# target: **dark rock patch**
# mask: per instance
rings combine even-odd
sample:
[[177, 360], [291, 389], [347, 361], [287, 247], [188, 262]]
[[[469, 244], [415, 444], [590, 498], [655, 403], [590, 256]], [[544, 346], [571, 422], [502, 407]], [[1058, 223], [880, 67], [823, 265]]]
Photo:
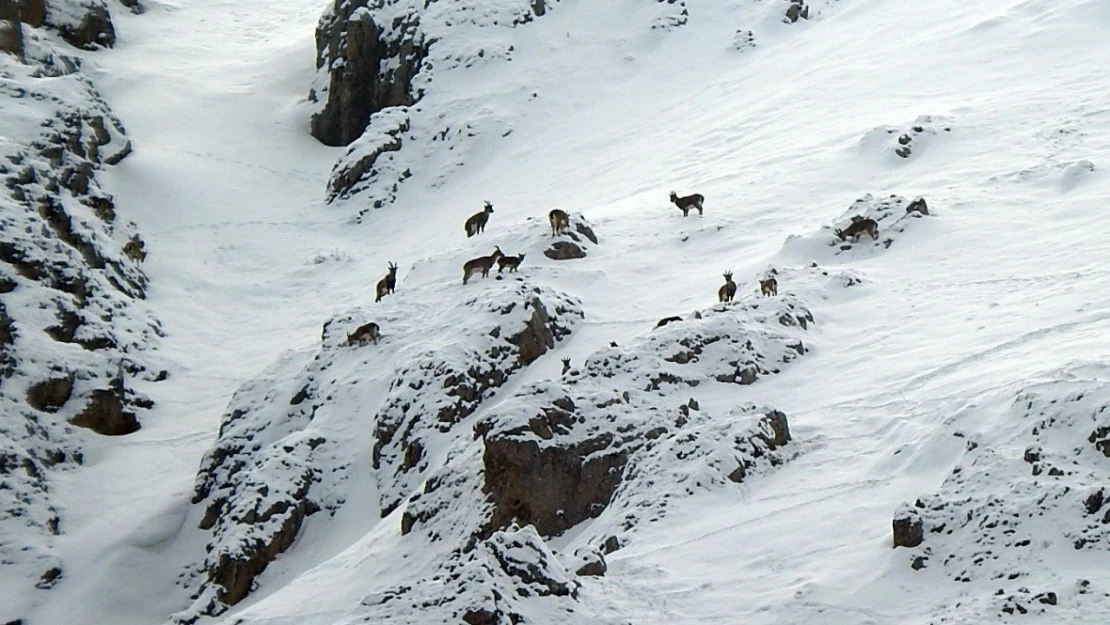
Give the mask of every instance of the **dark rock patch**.
[[55, 378], [36, 383], [30, 387], [27, 393], [27, 403], [37, 410], [48, 412], [55, 412], [69, 400], [73, 392], [74, 378], [73, 373], [63, 377]]
[[586, 252], [575, 243], [568, 241], [556, 241], [548, 249], [543, 252], [546, 257], [555, 260], [563, 260], [580, 259], [586, 257]]

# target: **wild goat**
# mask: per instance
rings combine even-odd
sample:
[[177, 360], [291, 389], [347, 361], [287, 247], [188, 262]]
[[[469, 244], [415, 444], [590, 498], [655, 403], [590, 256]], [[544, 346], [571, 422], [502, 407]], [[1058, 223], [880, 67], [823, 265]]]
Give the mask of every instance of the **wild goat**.
[[571, 358], [563, 358], [562, 361], [563, 366], [562, 370], [561, 375], [566, 375], [571, 368]]
[[481, 272], [482, 277], [488, 277], [490, 271], [495, 262], [504, 255], [499, 248], [495, 246], [495, 251], [492, 255], [480, 257], [467, 261], [464, 265], [464, 272], [463, 285], [467, 284], [469, 277], [475, 273]]
[[494, 212], [493, 206], [490, 202], [486, 201], [483, 211], [472, 215], [465, 221], [465, 228], [468, 238], [484, 231], [486, 225], [490, 214]]
[[518, 256], [502, 256], [496, 260], [497, 262], [499, 270], [499, 274], [507, 267], [510, 272], [515, 272], [525, 257], [525, 253]]
[[718, 291], [719, 302], [731, 302], [736, 294], [737, 286], [732, 278], [733, 274], [730, 272], [723, 273], [726, 283], [720, 287]]
[[567, 213], [560, 209], [554, 209], [549, 212], [549, 221], [552, 231], [552, 237], [562, 233], [562, 232], [569, 227], [569, 217]]
[[389, 270], [386, 276], [379, 280], [376, 286], [376, 297], [375, 302], [379, 302], [386, 295], [394, 293], [396, 284], [396, 274], [398, 267], [395, 263], [389, 262], [388, 267]]
[[858, 240], [859, 236], [864, 233], [868, 234], [873, 240], [877, 240], [878, 234], [878, 227], [877, 223], [874, 219], [864, 218], [855, 221], [846, 228], [842, 230], [838, 229], [834, 230], [835, 235], [842, 241], [850, 237], [854, 240]]
[[362, 325], [352, 333], [347, 333], [347, 345], [364, 344], [368, 340], [376, 344], [380, 336], [379, 324], [372, 322]]
[[703, 214], [703, 209], [704, 197], [700, 194], [693, 194], [688, 196], [680, 197], [673, 191], [670, 194], [670, 201], [676, 205], [683, 213], [684, 218], [687, 216], [692, 207], [698, 210], [699, 216]]
[[759, 280], [760, 287], [762, 295], [767, 296], [777, 296], [777, 281], [775, 277], [771, 277], [764, 280]]

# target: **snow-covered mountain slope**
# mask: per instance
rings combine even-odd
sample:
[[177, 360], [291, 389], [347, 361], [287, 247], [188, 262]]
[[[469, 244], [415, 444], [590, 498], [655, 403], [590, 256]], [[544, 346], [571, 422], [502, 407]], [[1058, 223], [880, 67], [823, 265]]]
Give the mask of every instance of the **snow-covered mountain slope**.
[[[104, 178], [121, 214], [135, 220], [147, 241], [148, 303], [163, 322], [168, 381], [139, 387], [157, 402], [129, 443], [99, 445], [94, 462], [56, 478], [65, 527], [54, 543], [66, 573], [52, 588], [28, 595], [11, 616], [31, 624], [62, 622], [77, 612], [99, 622], [399, 623], [793, 623], [1088, 622], [1107, 611], [1108, 582], [1093, 572], [1105, 556], [1105, 325], [1109, 320], [1101, 209], [1110, 191], [1101, 157], [1110, 148], [1104, 35], [1110, 12], [1097, 0], [1006, 0], [997, 3], [768, 0], [561, 2], [271, 2], [265, 8], [215, 0], [180, 5], [152, 0], [141, 17], [116, 12], [116, 48], [96, 55], [95, 81], [130, 131], [136, 151]], [[495, 248], [524, 258], [517, 272], [462, 280], [463, 264]], [[547, 221], [554, 207], [569, 212], [582, 258], [560, 260]], [[705, 214], [682, 217], [667, 195], [704, 194]], [[488, 201], [495, 207], [482, 234], [467, 238], [462, 225]], [[381, 327], [378, 344], [346, 345], [348, 334], [369, 321]], [[875, 219], [878, 238], [836, 236], [860, 217]], [[373, 301], [390, 262], [399, 266], [395, 293]], [[735, 276], [737, 301], [717, 303], [723, 271]], [[521, 327], [549, 327], [550, 340], [512, 342]], [[761, 296], [757, 279], [776, 278], [778, 295]]]
[[0, 438], [0, 584], [4, 588], [0, 620], [7, 621], [25, 613], [38, 594], [48, 591], [68, 574], [57, 542], [72, 527], [61, 492], [66, 476], [94, 457], [101, 437], [127, 435], [141, 428], [141, 417], [152, 401], [136, 387], [165, 377], [153, 353], [162, 330], [145, 301], [148, 280], [141, 265], [148, 251], [135, 225], [117, 205], [104, 183], [105, 170], [125, 159], [132, 149], [124, 127], [89, 75], [87, 57], [73, 45], [111, 44], [111, 24], [102, 4], [62, 1], [45, 6], [42, 2], [3, 2], [0, 67], [0, 171], [5, 187], [0, 193]]

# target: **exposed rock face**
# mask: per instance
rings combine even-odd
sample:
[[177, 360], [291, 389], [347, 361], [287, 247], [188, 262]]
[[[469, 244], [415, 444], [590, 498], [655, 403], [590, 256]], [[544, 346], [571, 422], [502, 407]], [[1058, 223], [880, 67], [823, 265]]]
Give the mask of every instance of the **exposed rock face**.
[[[326, 145], [335, 146], [348, 145], [363, 134], [373, 114], [389, 107], [410, 105], [419, 98], [413, 87], [413, 79], [420, 70], [427, 51], [424, 34], [420, 27], [420, 11], [404, 2], [380, 2], [378, 13], [368, 8], [369, 0], [336, 0], [331, 10], [323, 15], [317, 29], [317, 68], [329, 74], [324, 107], [312, 117], [312, 135]], [[397, 10], [389, 20], [384, 13], [390, 9]]]
[[937, 492], [919, 498], [912, 506], [904, 505], [895, 515], [895, 525], [909, 550], [907, 557], [913, 568], [937, 567], [947, 576], [981, 592], [966, 592], [966, 600], [938, 611], [954, 623], [972, 613], [1000, 618], [1008, 614], [1051, 613], [1065, 621], [1106, 604], [1110, 588], [1075, 587], [1075, 580], [1085, 571], [1081, 564], [1071, 568], [1062, 561], [1080, 562], [1073, 555], [1062, 559], [1060, 553], [1086, 552], [1105, 558], [1110, 550], [1110, 515], [1105, 502], [1110, 466], [1096, 445], [1101, 431], [1110, 431], [1110, 368], [1103, 364], [1074, 366], [1048, 376], [1049, 381], [1029, 386], [1014, 395], [1007, 393], [998, 403], [998, 408], [986, 406], [981, 409], [1007, 411], [988, 420], [988, 430], [956, 434], [967, 442], [965, 455]]
[[72, 394], [74, 379], [72, 375], [54, 378], [35, 384], [28, 389], [26, 402], [32, 407], [47, 412], [55, 412], [67, 402]]
[[[57, 30], [62, 37], [73, 46], [92, 51], [98, 47], [112, 47], [116, 39], [114, 27], [107, 7], [103, 0], [66, 0], [68, 1], [51, 3], [46, 9], [44, 22]], [[38, 11], [35, 6], [31, 12]]]
[[[213, 531], [206, 558], [196, 571], [199, 587], [194, 605], [176, 617], [185, 622], [204, 614], [218, 614], [248, 594], [258, 574], [279, 554], [288, 549], [310, 515], [318, 511], [334, 512], [342, 503], [349, 473], [346, 459], [372, 455], [373, 479], [377, 480], [383, 516], [418, 489], [434, 459], [428, 453], [452, 438], [452, 432], [517, 371], [538, 359], [571, 331], [582, 315], [578, 301], [551, 290], [515, 280], [491, 283], [482, 294], [448, 307], [436, 295], [409, 289], [407, 298], [392, 298], [372, 309], [383, 332], [378, 344], [348, 345], [347, 334], [367, 322], [363, 311], [337, 317], [325, 324], [321, 347], [312, 354], [297, 354], [276, 365], [270, 374], [241, 388], [229, 406], [216, 446], [206, 454], [196, 481], [193, 501], [206, 507], [200, 528]], [[361, 439], [332, 439], [335, 424], [350, 424], [354, 410], [371, 426]], [[336, 384], [348, 372], [366, 384]], [[449, 332], [454, 339], [447, 346], [440, 338]], [[497, 566], [512, 568], [504, 558]]]
[[[866, 194], [853, 202], [850, 207], [830, 224], [809, 235], [788, 237], [784, 246], [792, 249], [793, 254], [805, 252], [809, 257], [835, 262], [847, 261], [865, 254], [879, 253], [891, 247], [904, 233], [921, 219], [925, 219], [928, 213], [922, 212], [920, 203], [914, 203], [905, 197], [893, 194], [887, 197], [876, 198], [870, 194]], [[835, 230], [846, 230], [851, 224], [864, 219], [873, 219], [879, 230], [877, 240], [865, 233], [840, 239]]]
[[[482, 334], [493, 334], [485, 349], [468, 350], [459, 358], [445, 359], [441, 352], [425, 354], [411, 366], [400, 371], [376, 419], [373, 465], [378, 472], [383, 516], [389, 513], [416, 489], [430, 465], [424, 453], [434, 438], [440, 438], [473, 412], [516, 371], [539, 358], [569, 333], [582, 314], [576, 301], [546, 290], [533, 289], [524, 282], [497, 293], [492, 301], [473, 301], [467, 304], [503, 317]], [[410, 389], [426, 387], [428, 391], [414, 395]]]
[[[785, 297], [770, 301], [746, 303], [709, 310], [698, 319], [658, 329], [637, 346], [601, 350], [560, 380], [527, 385], [474, 428], [482, 440], [482, 489], [493, 506], [481, 532], [483, 536], [513, 523], [533, 525], [542, 536], [556, 535], [581, 522], [605, 514], [619, 519], [625, 533], [645, 517], [660, 516], [669, 504], [658, 491], [685, 480], [668, 465], [676, 453], [687, 462], [707, 463], [722, 485], [742, 481], [765, 461], [775, 465], [784, 458], [776, 451], [791, 440], [785, 416], [772, 409], [738, 406], [729, 417], [702, 412], [699, 401], [686, 398], [714, 385], [735, 383], [736, 371], [748, 371], [753, 378], [773, 373], [806, 351], [800, 340], [780, 330], [800, 331], [799, 318], [813, 320], [807, 310]], [[444, 499], [457, 497], [448, 478], [432, 476], [422, 496], [409, 502], [406, 524], [414, 531], [444, 511]], [[655, 496], [645, 497], [642, 479], [651, 480]], [[703, 445], [714, 440], [712, 451]], [[710, 486], [703, 474], [702, 487]]]
[[70, 421], [74, 425], [90, 429], [100, 434], [110, 436], [117, 436], [129, 434], [138, 430], [140, 426], [134, 412], [127, 409], [126, 398], [124, 392], [122, 380], [116, 380], [109, 389], [99, 389], [92, 392], [84, 409]]
[[[467, 0], [448, 4], [418, 0], [336, 0], [322, 16], [317, 29], [317, 77], [308, 97], [319, 106], [312, 119], [312, 135], [327, 145], [350, 147], [335, 168], [329, 184], [329, 202], [358, 194], [370, 196], [367, 203], [377, 208], [392, 202], [401, 183], [411, 175], [411, 159], [397, 160], [396, 153], [417, 134], [434, 142], [460, 141], [478, 134], [470, 124], [410, 130], [410, 114], [433, 81], [434, 72], [512, 59], [513, 45], [504, 42], [503, 27], [522, 25], [547, 12], [549, 3], [544, 0], [510, 0], [495, 3]], [[443, 122], [426, 120], [425, 124]]]
[[896, 513], [893, 523], [893, 546], [913, 548], [919, 546], [924, 538], [922, 521], [915, 507], [904, 506]]
[[20, 8], [18, 0], [0, 0], [0, 53], [10, 54], [23, 59], [23, 40], [22, 23], [20, 19]]
[[[390, 202], [396, 195], [399, 183], [408, 177], [407, 173], [392, 171], [396, 166], [393, 156], [402, 146], [403, 136], [409, 129], [409, 119], [407, 107], [394, 107], [372, 115], [368, 128], [349, 146], [346, 154], [334, 166], [328, 185], [328, 200], [332, 201], [338, 198], [346, 198], [365, 191], [371, 183], [388, 181], [390, 187], [375, 193], [374, 208], [379, 208]], [[381, 175], [387, 172], [393, 175]]]

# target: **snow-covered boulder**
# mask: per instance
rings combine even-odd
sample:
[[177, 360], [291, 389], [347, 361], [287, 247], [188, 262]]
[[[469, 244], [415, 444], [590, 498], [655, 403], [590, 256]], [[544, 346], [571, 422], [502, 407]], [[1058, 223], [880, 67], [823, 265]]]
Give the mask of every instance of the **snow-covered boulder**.
[[567, 260], [585, 258], [591, 246], [599, 243], [598, 238], [591, 223], [580, 213], [568, 213], [569, 227], [556, 235], [550, 245], [542, 252], [545, 256], [553, 260]]
[[[866, 194], [853, 202], [849, 208], [830, 225], [824, 226], [816, 232], [805, 236], [791, 235], [784, 242], [784, 255], [792, 260], [829, 262], [849, 260], [876, 253], [891, 247], [917, 220], [933, 214], [924, 198], [909, 199], [899, 195], [877, 198], [870, 194]], [[878, 227], [878, 238], [873, 238], [865, 233], [841, 238], [836, 234], [837, 230], [845, 230], [854, 223], [864, 219], [874, 220]]]
[[953, 127], [951, 120], [942, 116], [922, 115], [910, 123], [897, 126], [880, 126], [866, 133], [860, 141], [860, 149], [864, 154], [877, 157], [892, 163], [920, 157], [928, 149], [930, 145], [951, 135]]
[[903, 527], [901, 544], [909, 549], [903, 557], [914, 569], [935, 569], [969, 589], [966, 601], [944, 608], [948, 622], [968, 622], [973, 611], [981, 618], [1001, 619], [1013, 614], [1043, 613], [1062, 623], [1107, 610], [1110, 586], [1083, 563], [1106, 559], [1110, 550], [1110, 383], [1110, 367], [1100, 364], [1075, 366], [1053, 373], [1047, 381], [1031, 384], [1018, 391], [1008, 407], [999, 408], [981, 431], [956, 433], [966, 441], [966, 452], [938, 490], [902, 507], [895, 515], [895, 530]]
[[[116, 34], [109, 10], [104, 0], [52, 0], [48, 3], [40, 3], [45, 5], [44, 24], [53, 28], [68, 42], [75, 47], [94, 51], [97, 47], [112, 47], [116, 40]], [[37, 14], [36, 10], [31, 12]]]
[[[326, 323], [319, 349], [292, 354], [237, 392], [222, 423], [217, 444], [205, 455], [195, 483], [194, 503], [206, 506], [200, 527], [211, 532], [207, 556], [196, 572], [199, 586], [193, 606], [177, 618], [188, 621], [200, 614], [216, 614], [250, 593], [256, 576], [292, 544], [308, 516], [320, 510], [337, 510], [347, 498], [350, 479], [375, 481], [383, 517], [418, 488], [429, 470], [440, 467], [443, 447], [461, 435], [469, 439], [468, 419], [522, 368], [535, 361], [569, 334], [583, 315], [576, 299], [523, 280], [493, 282], [467, 299], [444, 305], [437, 289], [410, 289], [370, 309], [344, 314]], [[382, 329], [378, 344], [350, 345], [347, 336], [372, 316]], [[353, 473], [370, 456], [369, 475]]]

